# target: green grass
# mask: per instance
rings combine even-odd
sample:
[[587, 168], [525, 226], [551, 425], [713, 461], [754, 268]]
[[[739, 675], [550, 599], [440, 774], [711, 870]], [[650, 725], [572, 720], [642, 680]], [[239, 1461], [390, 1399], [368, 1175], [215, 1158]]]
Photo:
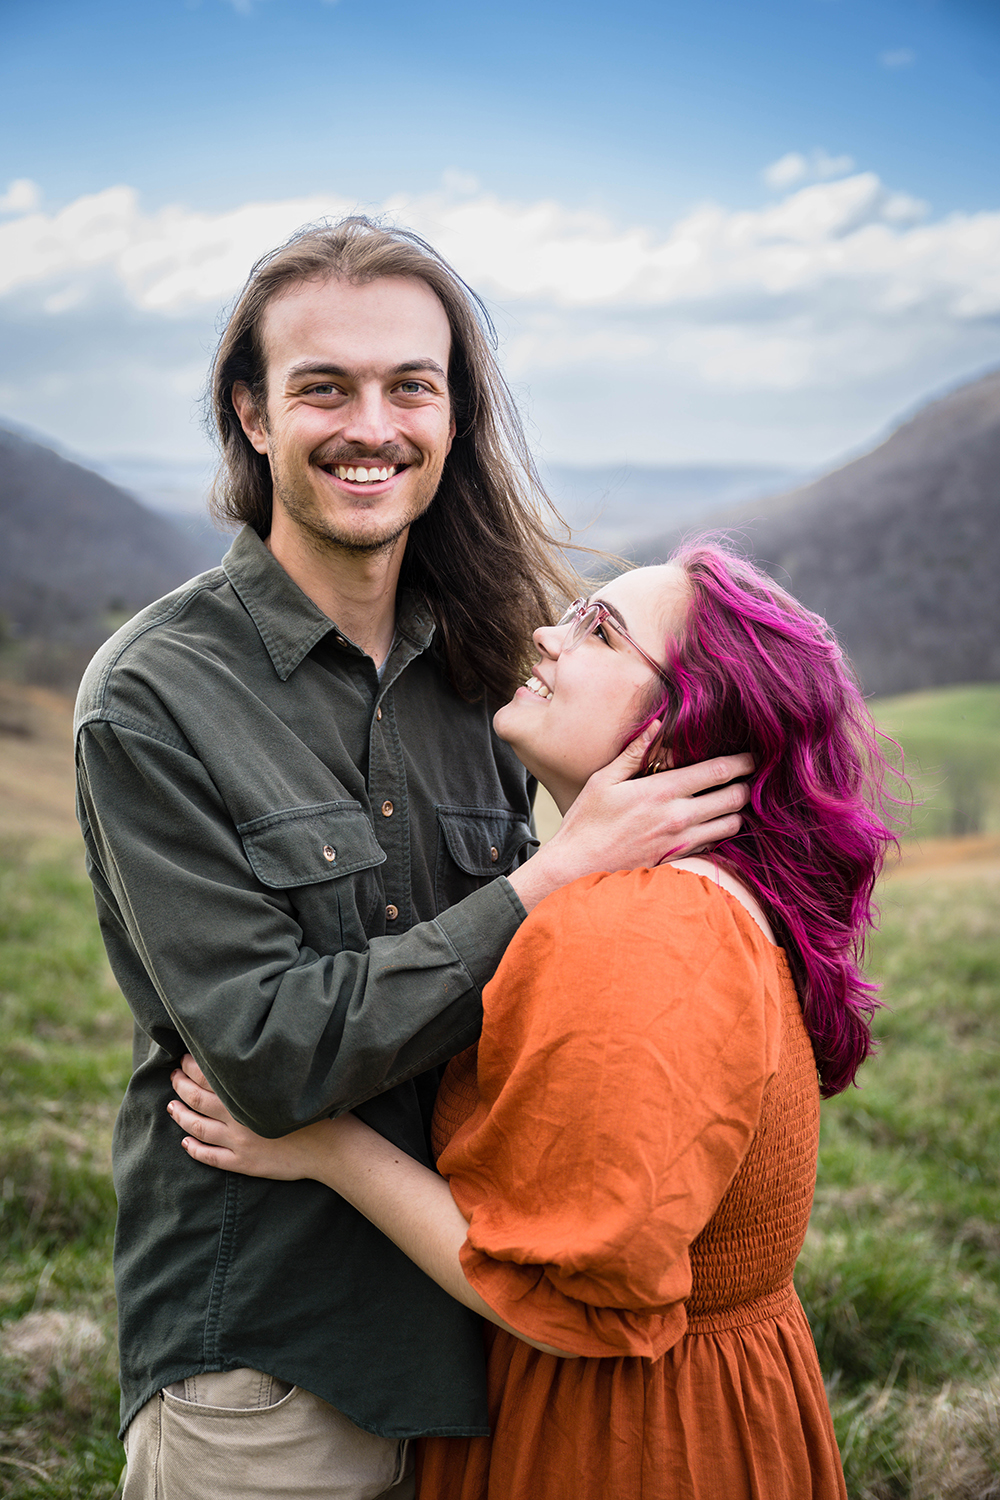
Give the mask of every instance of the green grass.
[[[862, 1070], [860, 1087], [824, 1105], [821, 1163], [814, 1217], [796, 1278], [811, 1318], [829, 1387], [852, 1500], [983, 1500], [1000, 1495], [1000, 958], [1000, 880], [893, 881], [883, 890], [883, 927], [872, 948], [871, 967], [884, 981], [889, 1007], [879, 1018], [882, 1051]], [[111, 1500], [121, 1471], [113, 1347], [114, 1311], [110, 1266], [113, 1202], [108, 1159], [112, 1121], [129, 1069], [129, 1024], [100, 948], [90, 892], [77, 854], [37, 861], [27, 846], [1, 851], [0, 870], [0, 1201], [5, 1252], [0, 1273], [0, 1319], [7, 1333], [39, 1326], [49, 1337], [49, 1351], [0, 1360], [0, 1492], [14, 1499]]]
[[883, 892], [883, 927], [872, 947], [869, 967], [884, 982], [887, 1006], [876, 1023], [882, 1049], [861, 1071], [859, 1086], [824, 1105], [819, 1181], [809, 1236], [796, 1276], [831, 1390], [831, 1402], [852, 1500], [982, 1500], [1000, 1493], [1000, 1180], [1000, 879], [888, 883]]
[[914, 818], [913, 833], [918, 836], [955, 836], [1000, 831], [1000, 684], [978, 684], [942, 688], [872, 701], [871, 708], [878, 726], [903, 746], [906, 770], [920, 804]]
[[[122, 1465], [117, 1423], [114, 1299], [110, 1263], [115, 1204], [110, 1175], [110, 1138], [114, 1115], [130, 1069], [130, 1027], [124, 1004], [111, 977], [96, 926], [92, 895], [76, 848], [38, 864], [24, 844], [3, 849], [0, 865], [0, 1210], [4, 1254], [0, 1277], [0, 1318], [7, 1336], [0, 1364], [0, 1492], [14, 1500], [29, 1496], [97, 1500], [114, 1495]], [[22, 1345], [22, 1353], [10, 1353], [12, 1336]]]

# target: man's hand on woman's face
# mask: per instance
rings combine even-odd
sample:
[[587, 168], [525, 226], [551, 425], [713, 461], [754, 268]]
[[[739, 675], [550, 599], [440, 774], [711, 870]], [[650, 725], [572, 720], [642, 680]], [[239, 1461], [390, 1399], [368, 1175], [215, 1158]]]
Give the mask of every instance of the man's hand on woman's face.
[[749, 788], [741, 778], [751, 775], [755, 766], [750, 755], [728, 756], [677, 769], [670, 768], [635, 780], [646, 752], [646, 735], [624, 749], [615, 761], [592, 776], [569, 811], [559, 832], [579, 841], [582, 849], [603, 849], [604, 862], [594, 868], [611, 870], [650, 867], [713, 845], [737, 835], [742, 821], [740, 812], [749, 799]]
[[612, 763], [592, 775], [568, 811], [558, 832], [536, 855], [509, 878], [528, 909], [545, 895], [571, 880], [587, 874], [654, 866], [710, 847], [737, 834], [742, 822], [740, 814], [751, 793], [741, 778], [752, 775], [755, 764], [749, 755], [724, 756], [695, 765], [636, 778], [658, 726], [655, 722], [645, 734], [628, 746]]

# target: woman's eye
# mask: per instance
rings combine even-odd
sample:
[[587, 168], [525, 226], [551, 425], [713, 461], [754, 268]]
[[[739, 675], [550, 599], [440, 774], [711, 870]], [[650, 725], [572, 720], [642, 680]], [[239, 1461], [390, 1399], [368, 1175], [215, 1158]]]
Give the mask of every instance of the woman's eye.
[[605, 644], [610, 646], [611, 642], [605, 626], [600, 623], [595, 629], [593, 633]]

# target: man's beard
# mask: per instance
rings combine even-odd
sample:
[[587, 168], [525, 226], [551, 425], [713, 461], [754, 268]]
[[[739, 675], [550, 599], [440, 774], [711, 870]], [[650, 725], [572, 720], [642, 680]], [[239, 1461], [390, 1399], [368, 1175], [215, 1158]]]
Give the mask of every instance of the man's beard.
[[410, 504], [402, 519], [397, 513], [386, 525], [367, 534], [338, 526], [336, 519], [325, 513], [311, 488], [287, 481], [283, 474], [272, 467], [274, 503], [282, 508], [312, 549], [322, 554], [332, 551], [344, 552], [357, 556], [371, 556], [392, 550], [414, 521], [426, 512], [433, 500], [440, 482], [440, 473], [426, 472], [411, 493]]

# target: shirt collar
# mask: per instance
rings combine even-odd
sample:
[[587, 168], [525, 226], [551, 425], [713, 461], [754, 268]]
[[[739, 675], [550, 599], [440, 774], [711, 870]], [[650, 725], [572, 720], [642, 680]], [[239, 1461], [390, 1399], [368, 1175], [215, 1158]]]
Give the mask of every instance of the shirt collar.
[[[355, 656], [365, 655], [309, 598], [278, 563], [253, 528], [246, 526], [235, 538], [222, 563], [226, 576], [255, 624], [279, 678], [285, 682], [319, 641], [332, 632], [338, 646]], [[417, 649], [427, 649], [436, 627], [429, 611], [411, 591], [404, 591], [397, 604], [397, 632]]]

